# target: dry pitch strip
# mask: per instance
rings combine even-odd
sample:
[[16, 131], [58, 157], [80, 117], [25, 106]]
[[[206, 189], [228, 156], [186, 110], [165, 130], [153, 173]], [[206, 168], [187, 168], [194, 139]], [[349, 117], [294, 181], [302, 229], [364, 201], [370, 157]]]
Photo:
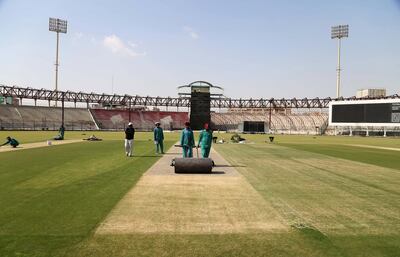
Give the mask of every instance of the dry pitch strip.
[[211, 156], [217, 165], [210, 174], [176, 174], [170, 164], [173, 158], [180, 157], [180, 149], [173, 147], [146, 172], [138, 182], [120, 201], [98, 228], [95, 234], [123, 234], [146, 233], [161, 234], [165, 233], [172, 234], [244, 233], [262, 231], [280, 231], [289, 229], [289, 227], [271, 205], [265, 201], [259, 193], [231, 166], [217, 152], [212, 151]]
[[72, 139], [68, 140], [64, 140], [60, 141], [48, 140], [52, 143], [50, 144], [49, 145], [48, 141], [39, 142], [22, 144], [15, 148], [9, 146], [5, 147], [0, 147], [0, 153], [2, 152], [17, 151], [27, 149], [37, 148], [46, 147], [54, 145], [60, 145], [73, 143], [82, 142], [84, 142], [80, 139]]

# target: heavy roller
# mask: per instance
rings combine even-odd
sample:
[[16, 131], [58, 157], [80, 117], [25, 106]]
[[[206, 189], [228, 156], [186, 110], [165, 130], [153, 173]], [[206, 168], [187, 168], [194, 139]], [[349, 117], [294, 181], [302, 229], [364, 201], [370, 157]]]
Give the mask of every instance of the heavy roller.
[[[214, 164], [213, 160], [210, 158], [199, 158], [198, 152], [198, 148], [196, 147], [197, 158], [174, 158], [171, 165], [174, 166], [175, 172], [176, 173], [211, 173], [213, 168]], [[182, 147], [179, 145], [174, 145], [177, 147]]]

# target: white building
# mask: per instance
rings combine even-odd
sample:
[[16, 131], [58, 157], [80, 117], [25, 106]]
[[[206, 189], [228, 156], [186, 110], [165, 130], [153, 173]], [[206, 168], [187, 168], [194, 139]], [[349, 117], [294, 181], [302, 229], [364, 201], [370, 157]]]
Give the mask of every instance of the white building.
[[356, 96], [357, 98], [370, 97], [377, 97], [386, 96], [386, 89], [382, 89], [383, 88], [379, 89], [361, 89], [357, 90]]

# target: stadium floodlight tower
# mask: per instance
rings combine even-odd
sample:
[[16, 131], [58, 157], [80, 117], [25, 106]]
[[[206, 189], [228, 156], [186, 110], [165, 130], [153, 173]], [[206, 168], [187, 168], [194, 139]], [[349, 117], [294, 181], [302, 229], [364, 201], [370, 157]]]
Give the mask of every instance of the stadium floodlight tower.
[[349, 27], [349, 25], [337, 25], [339, 26], [335, 26], [331, 27], [331, 39], [338, 39], [338, 53], [337, 72], [337, 80], [336, 97], [339, 98], [340, 96], [340, 71], [341, 73], [340, 59], [341, 43], [341, 39], [345, 37], [348, 37]]
[[[55, 67], [56, 65], [55, 85], [55, 90], [57, 94], [58, 88], [58, 76], [59, 56], [59, 33], [63, 33], [66, 34], [67, 32], [67, 21], [56, 18], [49, 18], [49, 31], [55, 32], [57, 33], [56, 52], [56, 60]], [[56, 107], [57, 105], [57, 99], [56, 101]]]

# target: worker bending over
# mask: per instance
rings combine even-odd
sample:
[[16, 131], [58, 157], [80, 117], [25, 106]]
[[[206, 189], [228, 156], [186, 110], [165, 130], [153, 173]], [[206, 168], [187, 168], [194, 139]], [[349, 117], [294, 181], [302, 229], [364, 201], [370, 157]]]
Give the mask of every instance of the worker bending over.
[[65, 128], [63, 124], [62, 124], [59, 129], [59, 133], [55, 138], [54, 136], [54, 140], [64, 140]]
[[6, 139], [7, 139], [7, 141], [1, 145], [0, 146], [3, 146], [9, 144], [14, 148], [16, 148], [19, 144], [19, 142], [15, 139], [8, 136]]

